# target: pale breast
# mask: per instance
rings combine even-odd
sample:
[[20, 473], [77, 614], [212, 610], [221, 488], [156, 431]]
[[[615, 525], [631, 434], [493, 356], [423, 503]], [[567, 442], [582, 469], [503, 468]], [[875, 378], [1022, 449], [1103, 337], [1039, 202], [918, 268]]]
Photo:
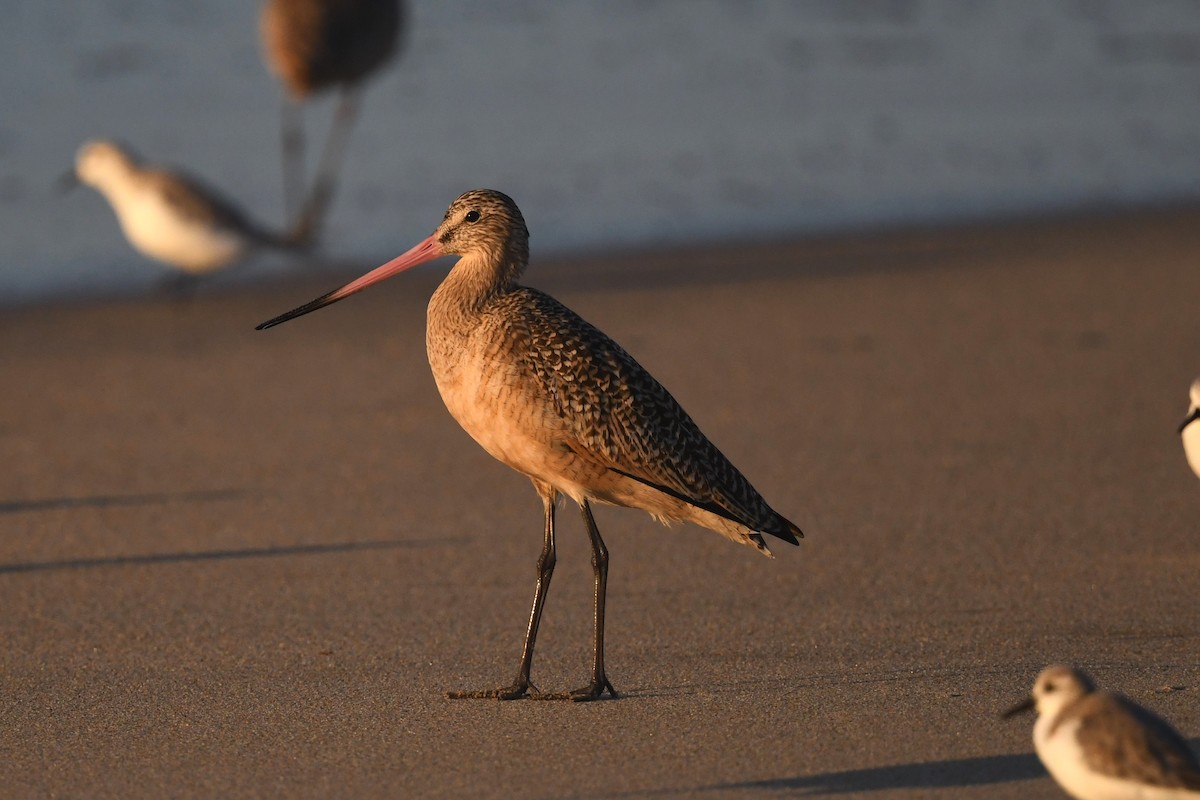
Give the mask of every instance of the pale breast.
[[220, 267], [240, 256], [246, 245], [244, 238], [233, 231], [208, 224], [201, 220], [181, 215], [159, 192], [147, 190], [125, 196], [117, 205], [119, 221], [128, 239], [146, 255], [192, 272], [202, 272]]
[[583, 496], [570, 477], [580, 466], [578, 456], [563, 445], [561, 434], [563, 423], [518, 355], [521, 343], [513, 340], [514, 332], [505, 326], [473, 320], [450, 324], [431, 315], [427, 336], [427, 347], [431, 369], [440, 394], [449, 412], [470, 436], [493, 457], [517, 471], [544, 481], [579, 499]]
[[1186, 457], [1189, 464], [1195, 473], [1200, 477], [1200, 421], [1190, 425], [1184, 429], [1182, 436]]

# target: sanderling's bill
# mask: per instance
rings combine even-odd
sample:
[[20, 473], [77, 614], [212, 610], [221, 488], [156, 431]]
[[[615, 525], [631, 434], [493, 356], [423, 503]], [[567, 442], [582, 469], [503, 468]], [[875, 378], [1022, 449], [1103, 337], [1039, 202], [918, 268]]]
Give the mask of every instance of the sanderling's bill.
[[1193, 471], [1200, 477], [1200, 379], [1196, 379], [1190, 387], [1188, 412], [1179, 428], [1187, 460]]
[[1200, 764], [1180, 734], [1162, 719], [1123, 696], [1097, 691], [1088, 676], [1070, 667], [1057, 665], [1046, 668], [1038, 675], [1030, 698], [1007, 712], [1006, 717], [1035, 708], [1038, 715], [1033, 736], [1038, 757], [1062, 789], [1077, 800], [1200, 799]]

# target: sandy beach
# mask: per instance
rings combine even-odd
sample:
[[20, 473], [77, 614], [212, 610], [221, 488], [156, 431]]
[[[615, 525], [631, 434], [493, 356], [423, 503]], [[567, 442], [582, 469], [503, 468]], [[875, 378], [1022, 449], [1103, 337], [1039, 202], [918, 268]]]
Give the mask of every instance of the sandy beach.
[[[660, 380], [772, 504], [807, 532], [800, 549], [780, 545], [772, 562], [698, 527], [663, 528], [641, 513], [600, 507], [596, 517], [610, 549], [608, 672], [622, 699], [586, 704], [444, 700], [445, 690], [499, 685], [515, 673], [541, 539], [541, 507], [527, 480], [488, 458], [445, 413], [424, 359], [424, 306], [447, 264], [409, 274], [316, 314], [258, 334], [254, 325], [338, 285], [339, 275], [204, 291], [188, 303], [161, 296], [0, 311], [0, 631], [0, 786], [5, 797], [685, 797], [1060, 798], [1031, 750], [1031, 719], [1000, 720], [1047, 662], [1072, 662], [1169, 719], [1196, 745], [1200, 734], [1200, 487], [1174, 434], [1200, 363], [1200, 211], [1175, 211], [556, 260], [535, 260], [524, 282], [551, 292], [620, 342]], [[558, 572], [551, 590], [532, 679], [545, 690], [583, 684], [590, 659], [590, 569], [584, 529], [570, 506], [560, 513]]]

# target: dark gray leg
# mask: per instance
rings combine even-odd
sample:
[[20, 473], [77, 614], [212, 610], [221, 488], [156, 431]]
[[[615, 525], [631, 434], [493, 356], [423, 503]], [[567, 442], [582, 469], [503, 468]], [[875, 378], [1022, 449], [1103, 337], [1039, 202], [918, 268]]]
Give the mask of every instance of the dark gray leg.
[[302, 112], [298, 104], [285, 97], [281, 112], [281, 145], [285, 217], [288, 225], [293, 225], [301, 211], [305, 181], [305, 145], [302, 122]]
[[586, 498], [580, 508], [592, 544], [592, 563], [594, 574], [594, 654], [593, 671], [591, 684], [571, 692], [571, 699], [577, 701], [585, 701], [601, 698], [606, 690], [614, 699], [619, 696], [606, 677], [604, 665], [604, 617], [609, 554], [596, 525]]
[[555, 543], [555, 501], [558, 493], [552, 489], [544, 492], [540, 486], [545, 508], [545, 535], [543, 549], [537, 561], [537, 577], [535, 593], [517, 677], [511, 686], [488, 690], [447, 692], [447, 697], [454, 699], [493, 698], [504, 700], [518, 699], [528, 694], [530, 689], [538, 691], [531, 682], [530, 675], [536, 637], [547, 592], [556, 562]]
[[592, 563], [594, 574], [594, 657], [591, 683], [564, 695], [540, 695], [539, 698], [554, 699], [566, 699], [578, 702], [601, 699], [606, 691], [614, 698], [618, 698], [618, 694], [606, 677], [604, 663], [604, 622], [606, 587], [609, 555], [592, 515], [589, 504], [585, 500], [580, 507], [592, 546]]
[[305, 203], [293, 232], [293, 238], [300, 243], [309, 243], [316, 240], [334, 190], [337, 176], [350, 134], [357, 116], [359, 104], [359, 92], [357, 88], [347, 88], [341, 93], [335, 115], [314, 179], [313, 187]]

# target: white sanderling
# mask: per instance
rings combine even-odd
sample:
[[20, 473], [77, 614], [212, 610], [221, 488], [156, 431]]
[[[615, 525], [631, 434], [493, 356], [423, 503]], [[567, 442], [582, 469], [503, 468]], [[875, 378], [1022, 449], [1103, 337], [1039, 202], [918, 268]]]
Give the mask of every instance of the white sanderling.
[[1186, 417], [1180, 425], [1178, 429], [1182, 439], [1186, 458], [1193, 471], [1200, 477], [1200, 424], [1195, 424], [1200, 418], [1200, 377], [1190, 386], [1189, 399], [1189, 405]]
[[85, 184], [93, 187], [108, 200], [128, 241], [142, 254], [173, 267], [189, 276], [206, 274], [236, 263], [257, 247], [293, 248], [292, 241], [252, 223], [235, 205], [195, 179], [178, 171], [143, 164], [126, 148], [108, 140], [91, 140], [78, 150], [74, 172], [64, 178], [68, 185]]
[[1200, 764], [1180, 734], [1161, 718], [1123, 696], [1096, 690], [1091, 680], [1084, 673], [1067, 666], [1056, 665], [1045, 668], [1037, 678], [1030, 698], [1005, 713], [1006, 717], [1035, 708], [1038, 715], [1033, 734], [1035, 749], [1043, 764], [1062, 789], [1077, 800], [1101, 800], [1200, 799]]

